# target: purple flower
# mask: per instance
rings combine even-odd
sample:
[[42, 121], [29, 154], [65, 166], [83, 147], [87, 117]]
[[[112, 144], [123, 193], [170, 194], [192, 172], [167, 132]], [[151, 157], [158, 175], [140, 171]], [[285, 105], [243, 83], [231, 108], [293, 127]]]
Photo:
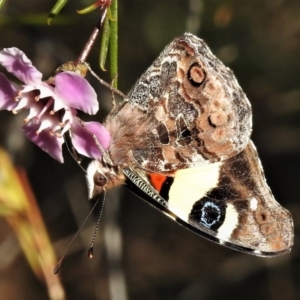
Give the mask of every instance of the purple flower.
[[59, 73], [47, 81], [42, 81], [42, 74], [33, 66], [31, 62], [22, 51], [16, 48], [7, 48], [0, 51], [0, 64], [21, 81], [25, 85], [19, 86], [9, 81], [4, 75], [0, 73], [0, 110], [7, 110], [11, 111], [15, 114], [24, 109], [28, 109], [30, 114], [24, 119], [25, 124], [22, 129], [29, 140], [30, 140], [51, 156], [60, 162], [63, 162], [62, 149], [62, 144], [64, 143], [63, 134], [70, 130], [73, 145], [79, 153], [94, 159], [101, 157], [101, 152], [92, 135], [96, 136], [104, 151], [108, 148], [110, 140], [110, 134], [100, 123], [94, 122], [82, 122], [77, 116], [77, 109], [89, 114], [95, 114], [99, 107], [97, 99], [97, 95], [86, 79], [75, 73], [67, 71]]

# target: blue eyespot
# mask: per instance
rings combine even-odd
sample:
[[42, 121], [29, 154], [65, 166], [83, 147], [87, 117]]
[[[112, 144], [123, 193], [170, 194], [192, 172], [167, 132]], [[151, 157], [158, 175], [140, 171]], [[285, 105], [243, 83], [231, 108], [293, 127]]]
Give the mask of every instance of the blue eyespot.
[[205, 197], [195, 203], [189, 216], [189, 219], [193, 222], [195, 222], [213, 230], [217, 230], [223, 223], [225, 219], [226, 211], [226, 204], [221, 200], [217, 200]]

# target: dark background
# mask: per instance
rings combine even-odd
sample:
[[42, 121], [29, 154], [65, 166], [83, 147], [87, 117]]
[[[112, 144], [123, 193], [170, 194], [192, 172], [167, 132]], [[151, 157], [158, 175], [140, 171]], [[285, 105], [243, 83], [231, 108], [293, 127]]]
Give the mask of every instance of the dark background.
[[[138, 78], [172, 39], [188, 30], [206, 40], [214, 53], [227, 65], [232, 68], [253, 106], [254, 131], [252, 136], [260, 154], [268, 182], [277, 200], [292, 213], [295, 224], [295, 244], [291, 253], [282, 257], [267, 259], [254, 257], [233, 251], [207, 241], [189, 232], [122, 188], [108, 194], [94, 252], [94, 260], [89, 260], [86, 254], [92, 238], [97, 213], [88, 222], [66, 256], [60, 275], [68, 299], [172, 299], [177, 300], [192, 299], [300, 299], [299, 217], [300, 169], [300, 2], [295, 0], [210, 1], [192, 0], [119, 0], [119, 89], [127, 93]], [[88, 203], [84, 174], [65, 150], [65, 164], [59, 164], [25, 139], [21, 134], [22, 115], [14, 117], [9, 112], [0, 112], [0, 143], [10, 154], [16, 165], [25, 167], [27, 171], [58, 258], [92, 206]], [[94, 1], [69, 1], [59, 17], [50, 26], [46, 25], [46, 17], [54, 1], [26, 1], [8, 0], [0, 12], [0, 48], [15, 46], [21, 48], [47, 79], [62, 62], [76, 59], [99, 16], [99, 10], [84, 16], [77, 16], [75, 10], [89, 5]], [[33, 274], [15, 239], [10, 248], [3, 247], [14, 233], [0, 218], [0, 293], [2, 299], [48, 299], [46, 287]], [[109, 111], [111, 106], [111, 92], [90, 78], [98, 94], [101, 110], [97, 118], [100, 122]], [[98, 70], [98, 44], [89, 60], [94, 70], [109, 82], [109, 77]]]

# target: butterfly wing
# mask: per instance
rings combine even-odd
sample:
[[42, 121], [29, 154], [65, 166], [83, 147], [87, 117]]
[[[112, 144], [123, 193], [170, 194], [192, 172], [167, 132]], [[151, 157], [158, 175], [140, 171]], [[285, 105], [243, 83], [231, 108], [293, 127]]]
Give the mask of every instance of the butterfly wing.
[[293, 225], [290, 213], [278, 204], [274, 198], [266, 182], [256, 150], [251, 141], [241, 153], [223, 162], [218, 162], [188, 169], [180, 170], [170, 177], [127, 168], [124, 173], [129, 180], [126, 184], [136, 194], [164, 212], [180, 224], [204, 237], [228, 247], [244, 252], [259, 256], [275, 256], [288, 253], [293, 243]]
[[129, 179], [126, 183], [129, 188], [155, 206], [189, 229], [207, 238], [229, 247], [259, 256], [274, 256], [289, 252], [293, 242], [293, 226], [290, 214], [276, 202], [267, 184], [254, 146], [250, 140], [252, 125], [250, 104], [230, 69], [226, 68], [221, 61], [216, 58], [204, 42], [191, 34], [186, 34], [169, 44], [158, 58], [137, 82], [123, 103], [108, 116], [105, 126], [111, 134], [111, 142], [108, 152], [112, 162], [111, 166], [105, 162], [98, 162], [96, 169], [104, 173], [107, 180], [106, 189], [124, 181], [124, 177], [119, 174], [120, 169], [124, 169], [124, 175]]
[[[249, 101], [239, 85], [231, 70], [224, 66], [222, 62], [213, 55], [204, 41], [190, 34], [186, 34], [174, 40], [161, 54], [137, 82], [122, 105], [107, 118], [105, 126], [112, 135], [112, 144], [109, 149], [112, 161], [121, 166], [123, 162], [118, 158], [126, 157], [128, 164], [152, 172], [169, 172], [198, 165], [205, 165], [208, 161], [213, 162], [228, 158], [240, 152], [248, 143], [252, 129], [251, 108]], [[120, 144], [124, 153], [120, 156]]]

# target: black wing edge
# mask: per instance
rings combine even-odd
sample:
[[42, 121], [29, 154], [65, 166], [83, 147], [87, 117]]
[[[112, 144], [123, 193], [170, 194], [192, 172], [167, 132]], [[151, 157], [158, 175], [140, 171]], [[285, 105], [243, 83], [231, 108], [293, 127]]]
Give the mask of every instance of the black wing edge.
[[[136, 176], [139, 176], [134, 172], [132, 170], [126, 169], [124, 173], [126, 178], [124, 186], [137, 196], [169, 217], [174, 220], [180, 225], [184, 227], [194, 233], [202, 237], [218, 244], [224, 246], [233, 250], [248, 254], [259, 257], [263, 257], [270, 258], [279, 256], [287, 254], [291, 251], [291, 248], [286, 249], [281, 251], [273, 252], [269, 252], [261, 251], [249, 248], [239, 245], [224, 241], [204, 231], [198, 229], [185, 221], [181, 219], [172, 212], [165, 206], [161, 203], [157, 201], [147, 193], [137, 186], [137, 184], [132, 181], [128, 175], [128, 172], [130, 172]], [[142, 181], [145, 185], [147, 184], [140, 176], [138, 181]], [[158, 198], [160, 196], [157, 194]]]

